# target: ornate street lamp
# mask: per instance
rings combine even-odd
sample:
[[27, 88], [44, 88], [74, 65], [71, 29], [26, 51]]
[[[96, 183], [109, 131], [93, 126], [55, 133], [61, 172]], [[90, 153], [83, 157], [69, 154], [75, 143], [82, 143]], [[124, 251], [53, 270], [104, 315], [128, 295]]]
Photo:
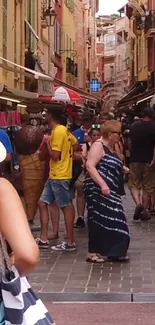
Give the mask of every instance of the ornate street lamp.
[[54, 10], [50, 5], [47, 9], [43, 8], [43, 13], [42, 18], [45, 22], [46, 20], [46, 23], [48, 27], [53, 26], [55, 25], [56, 17], [57, 17], [57, 13], [55, 12], [55, 8]]

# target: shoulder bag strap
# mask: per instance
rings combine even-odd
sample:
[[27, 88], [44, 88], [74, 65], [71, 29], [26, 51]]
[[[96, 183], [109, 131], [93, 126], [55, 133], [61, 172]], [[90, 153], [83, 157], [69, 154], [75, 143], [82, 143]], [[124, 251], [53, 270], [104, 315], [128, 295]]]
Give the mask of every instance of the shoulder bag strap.
[[10, 258], [8, 254], [7, 249], [6, 241], [5, 241], [3, 236], [0, 231], [0, 270], [3, 275], [5, 275], [6, 269], [11, 270], [11, 267]]

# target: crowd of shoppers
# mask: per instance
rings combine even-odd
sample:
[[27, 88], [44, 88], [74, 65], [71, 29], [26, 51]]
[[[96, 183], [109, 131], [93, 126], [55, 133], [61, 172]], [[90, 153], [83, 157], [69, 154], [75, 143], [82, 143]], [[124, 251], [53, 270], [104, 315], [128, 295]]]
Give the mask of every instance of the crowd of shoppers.
[[[52, 107], [48, 112], [49, 129], [51, 130], [51, 134], [45, 137], [40, 149], [40, 159], [44, 159], [46, 162], [45, 186], [39, 202], [39, 206], [41, 222], [41, 231], [40, 238], [37, 239], [37, 243], [40, 248], [49, 248], [51, 240], [59, 238], [59, 229], [60, 209], [63, 211], [66, 231], [63, 243], [51, 247], [53, 250], [72, 251], [76, 249], [73, 228], [84, 228], [88, 219], [88, 253], [87, 262], [103, 263], [105, 259], [125, 261], [129, 259], [127, 255], [130, 239], [127, 222], [122, 204], [121, 196], [125, 195], [124, 184], [126, 174], [129, 182], [129, 188], [136, 205], [135, 211], [133, 217], [135, 221], [141, 219], [142, 221], [151, 219], [149, 211], [151, 199], [155, 190], [154, 180], [155, 176], [154, 167], [155, 161], [154, 154], [155, 138], [154, 111], [149, 107], [144, 109], [142, 118], [133, 119], [132, 123], [126, 126], [122, 125], [121, 119], [114, 119], [114, 115], [103, 113], [95, 119], [91, 111], [84, 112], [81, 122], [81, 126], [74, 126], [73, 131], [68, 129], [67, 124], [67, 119], [64, 112], [56, 107]], [[51, 237], [48, 232], [48, 226], [50, 218], [52, 219], [53, 233]], [[77, 210], [77, 219], [74, 225], [75, 215], [75, 207]], [[87, 219], [84, 219], [85, 211], [87, 211]], [[76, 197], [76, 204], [72, 203]], [[129, 166], [130, 170], [126, 167]]]
[[[90, 111], [84, 111], [80, 125], [75, 123], [70, 130], [67, 124], [67, 117], [61, 105], [53, 105], [48, 111], [48, 128], [38, 151], [40, 161], [45, 161], [44, 188], [38, 203], [41, 225], [40, 237], [34, 240], [29, 224], [20, 199], [16, 191], [9, 181], [1, 177], [0, 182], [0, 206], [1, 210], [0, 223], [0, 231], [6, 242], [11, 263], [15, 265], [21, 276], [29, 274], [37, 264], [39, 259], [39, 249], [50, 249], [50, 241], [59, 239], [59, 231], [60, 209], [64, 217], [65, 229], [64, 240], [60, 243], [53, 245], [51, 249], [55, 251], [64, 251], [71, 252], [76, 250], [76, 242], [74, 236], [74, 228], [84, 228], [88, 224], [88, 250], [86, 261], [90, 263], [102, 264], [107, 260], [118, 262], [126, 262], [130, 260], [127, 254], [130, 242], [130, 235], [121, 197], [125, 195], [124, 182], [126, 174], [127, 176], [129, 189], [136, 206], [133, 215], [134, 221], [148, 221], [151, 217], [151, 210], [155, 205], [155, 135], [154, 108], [144, 107], [141, 118], [134, 118], [130, 124], [123, 125], [121, 118], [117, 118], [112, 114], [101, 113], [96, 119]], [[0, 130], [0, 151], [1, 175], [3, 177], [6, 165], [12, 158], [12, 146], [6, 133]], [[49, 234], [49, 219], [52, 221], [53, 233]], [[77, 211], [77, 219], [75, 222], [75, 207]], [[85, 220], [85, 211], [88, 216]], [[73, 199], [76, 199], [75, 205]]]
[[[40, 213], [41, 227], [40, 237], [36, 240], [39, 248], [45, 249], [50, 247], [50, 241], [59, 239], [59, 229], [60, 211], [62, 211], [64, 216], [65, 228], [64, 240], [59, 244], [52, 246], [52, 250], [65, 251], [73, 251], [77, 248], [74, 236], [74, 228], [84, 228], [88, 220], [88, 251], [87, 262], [103, 263], [107, 259], [126, 261], [129, 259], [127, 255], [130, 239], [127, 222], [122, 204], [121, 196], [125, 195], [124, 185], [125, 175], [127, 176], [132, 197], [136, 205], [133, 217], [135, 221], [139, 220], [146, 221], [150, 219], [150, 208], [154, 198], [155, 186], [155, 137], [154, 110], [147, 106], [143, 111], [142, 118], [134, 118], [132, 122], [125, 127], [121, 118], [114, 117], [114, 114], [101, 113], [99, 117], [94, 117], [92, 111], [84, 111], [80, 124], [75, 122], [70, 129], [67, 125], [67, 117], [64, 109], [59, 105], [53, 105], [48, 111], [48, 127], [42, 143], [39, 149], [39, 154], [40, 160], [45, 160], [44, 188], [38, 204]], [[49, 221], [51, 218], [53, 233], [49, 235]], [[6, 145], [7, 157], [10, 157], [11, 151]], [[77, 210], [77, 218], [75, 222], [75, 210]], [[76, 199], [75, 204], [72, 202]], [[87, 218], [84, 217], [86, 212]]]

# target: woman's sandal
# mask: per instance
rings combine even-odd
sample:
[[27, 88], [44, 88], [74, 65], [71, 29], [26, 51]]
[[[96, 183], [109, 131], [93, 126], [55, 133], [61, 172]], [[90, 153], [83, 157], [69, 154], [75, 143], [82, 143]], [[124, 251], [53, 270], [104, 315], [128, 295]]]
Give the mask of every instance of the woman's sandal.
[[105, 261], [102, 257], [96, 254], [92, 255], [88, 257], [87, 256], [86, 262], [99, 264], [103, 264]]

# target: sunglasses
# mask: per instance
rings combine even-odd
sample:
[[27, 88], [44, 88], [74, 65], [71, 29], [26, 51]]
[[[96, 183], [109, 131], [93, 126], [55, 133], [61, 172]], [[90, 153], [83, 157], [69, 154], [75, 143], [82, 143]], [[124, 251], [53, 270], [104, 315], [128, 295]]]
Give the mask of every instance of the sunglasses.
[[92, 129], [100, 129], [101, 127], [101, 125], [99, 124], [93, 124], [92, 127]]

